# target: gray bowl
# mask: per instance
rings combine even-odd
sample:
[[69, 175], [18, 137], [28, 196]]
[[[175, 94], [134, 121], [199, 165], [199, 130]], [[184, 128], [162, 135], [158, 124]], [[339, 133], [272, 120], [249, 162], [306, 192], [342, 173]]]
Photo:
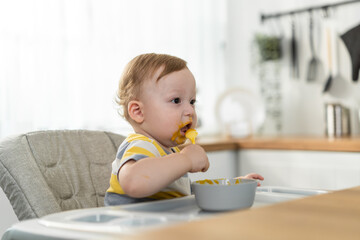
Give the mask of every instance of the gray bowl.
[[257, 184], [257, 180], [247, 179], [206, 179], [193, 182], [192, 186], [195, 196], [197, 205], [202, 209], [208, 211], [225, 211], [239, 209], [250, 208], [253, 204], [255, 196]]

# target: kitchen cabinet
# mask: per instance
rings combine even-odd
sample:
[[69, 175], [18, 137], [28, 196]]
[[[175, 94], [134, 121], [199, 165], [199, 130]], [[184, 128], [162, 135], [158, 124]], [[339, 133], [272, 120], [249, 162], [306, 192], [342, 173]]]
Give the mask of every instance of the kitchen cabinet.
[[350, 152], [309, 151], [301, 150], [253, 150], [249, 149], [239, 151], [238, 156], [238, 171], [241, 176], [250, 172], [256, 172], [262, 174], [265, 179], [262, 184], [265, 186], [269, 185], [276, 186], [332, 190], [337, 190], [356, 186], [360, 185], [360, 153]]
[[189, 176], [192, 182], [193, 181], [204, 179], [208, 179], [221, 178], [227, 177], [228, 178], [233, 178], [239, 176], [237, 169], [238, 169], [237, 152], [228, 150], [224, 150], [222, 151], [216, 151], [208, 152], [208, 156], [210, 164], [210, 166], [207, 172], [189, 173]]
[[[244, 175], [251, 172], [256, 172], [262, 174], [265, 178], [262, 184], [264, 186], [277, 186], [319, 189], [330, 190], [336, 190], [360, 185], [360, 137], [342, 138], [310, 137], [291, 137], [284, 136], [280, 137], [257, 137], [236, 139], [234, 138], [200, 138], [199, 143], [210, 153], [221, 150], [231, 151], [235, 151], [237, 162], [231, 166], [237, 168], [236, 176]], [[218, 157], [217, 161], [223, 160]]]

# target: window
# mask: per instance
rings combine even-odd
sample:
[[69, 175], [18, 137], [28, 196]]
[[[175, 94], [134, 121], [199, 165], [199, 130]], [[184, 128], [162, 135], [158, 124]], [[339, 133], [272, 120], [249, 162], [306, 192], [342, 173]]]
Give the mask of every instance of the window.
[[117, 107], [113, 100], [121, 73], [127, 62], [137, 55], [148, 52], [165, 53], [177, 56], [186, 60], [197, 81], [198, 91], [198, 111], [202, 124], [200, 130], [208, 134], [216, 129], [215, 119], [213, 111], [217, 93], [224, 89], [224, 50], [226, 31], [226, 1], [208, 0], [197, 1], [185, 0], [115, 0], [111, 1], [93, 0], [72, 1], [24, 0], [0, 1], [0, 137], [15, 134], [43, 129], [92, 129], [112, 131], [125, 134], [129, 130], [129, 126], [117, 113]]

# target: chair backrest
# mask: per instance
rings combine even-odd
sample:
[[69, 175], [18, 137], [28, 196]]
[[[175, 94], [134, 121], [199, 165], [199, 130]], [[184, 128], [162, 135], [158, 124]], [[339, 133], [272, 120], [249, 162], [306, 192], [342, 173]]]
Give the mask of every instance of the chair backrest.
[[108, 132], [83, 130], [52, 130], [33, 132], [5, 139], [0, 142], [0, 185], [8, 198], [19, 220], [34, 218], [57, 212], [68, 210], [103, 206], [104, 196], [109, 184], [112, 162], [115, 158], [118, 147], [125, 138], [120, 135]]

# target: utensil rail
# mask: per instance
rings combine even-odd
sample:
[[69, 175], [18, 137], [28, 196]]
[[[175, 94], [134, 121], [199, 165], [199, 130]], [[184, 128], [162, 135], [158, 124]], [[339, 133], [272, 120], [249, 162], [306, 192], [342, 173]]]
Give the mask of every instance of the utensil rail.
[[304, 8], [297, 9], [289, 11], [282, 12], [269, 14], [261, 14], [261, 21], [263, 24], [266, 20], [274, 18], [279, 18], [284, 16], [297, 14], [311, 11], [316, 10], [325, 10], [329, 8], [332, 8], [344, 5], [356, 3], [360, 3], [360, 0], [350, 0], [352, 1], [336, 2], [338, 3], [327, 4], [316, 6]]

